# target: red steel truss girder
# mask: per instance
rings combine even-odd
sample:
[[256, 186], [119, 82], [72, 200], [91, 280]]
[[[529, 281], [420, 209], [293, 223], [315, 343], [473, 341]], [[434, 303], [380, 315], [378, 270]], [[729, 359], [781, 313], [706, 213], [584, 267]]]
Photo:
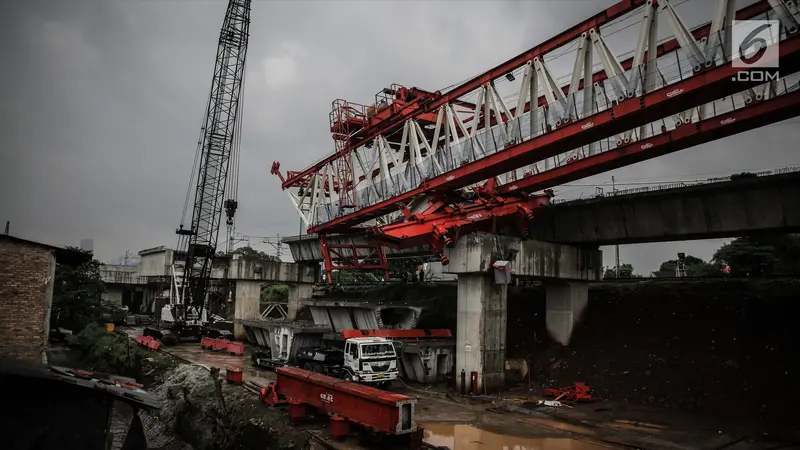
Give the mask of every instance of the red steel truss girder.
[[[392, 128], [401, 125], [406, 120], [420, 114], [430, 112], [449, 102], [442, 102], [441, 98], [447, 98], [450, 103], [470, 107], [474, 110], [475, 105], [456, 99], [462, 95], [453, 96], [454, 90], [428, 104], [414, 104], [398, 112], [402, 117], [386, 119], [381, 127], [370, 131], [366, 137], [359, 137], [359, 142], [365, 142], [385, 133]], [[298, 185], [303, 179], [341, 156], [337, 153], [330, 156], [305, 170], [287, 172], [286, 180], [281, 177], [282, 189]], [[746, 20], [767, 12], [771, 7], [766, 0], [762, 0], [746, 7], [736, 12], [736, 20]], [[519, 58], [532, 52], [537, 48], [542, 47], [536, 55], [545, 54], [557, 48], [546, 46], [549, 41], [533, 49], [508, 61], [502, 65], [481, 76], [485, 78], [487, 74], [500, 73], [493, 80], [525, 64], [529, 59], [505, 72], [499, 69], [510, 64], [516, 64]], [[658, 45], [657, 57], [679, 50], [680, 46], [676, 38]], [[710, 21], [692, 31], [692, 35], [699, 40], [709, 35], [711, 25]], [[614, 20], [624, 14], [641, 6], [646, 2], [630, 2], [636, 6], [617, 15], [610, 16], [604, 21], [597, 20], [595, 27]], [[597, 83], [608, 78], [603, 69], [593, 74], [592, 81]], [[633, 65], [633, 56], [621, 62], [623, 69], [628, 71]], [[540, 96], [537, 100], [537, 106], [544, 106], [547, 102], [545, 96]], [[562, 90], [566, 95], [569, 89], [569, 85], [563, 85]], [[530, 111], [531, 103], [527, 101], [524, 112]], [[463, 123], [468, 123], [472, 121], [473, 117], [467, 117]], [[608, 12], [614, 8], [625, 2], [621, 2], [605, 11]], [[583, 89], [584, 79], [579, 84], [579, 89]], [[510, 109], [511, 115], [515, 114], [516, 107]], [[576, 39], [582, 32], [574, 35], [571, 39]], [[588, 23], [593, 19], [589, 19], [579, 26]], [[563, 45], [570, 41], [568, 39], [559, 45]], [[492, 118], [492, 125], [496, 124], [496, 120]], [[585, 31], [594, 27], [586, 26]], [[465, 84], [455, 90], [461, 90]], [[472, 88], [477, 89], [482, 83]], [[563, 33], [571, 33], [571, 29]], [[484, 127], [483, 122], [478, 129]], [[604, 14], [600, 13], [595, 18]]]
[[[753, 18], [770, 10], [772, 8], [766, 0], [763, 0], [750, 5], [736, 12], [736, 20], [744, 20]], [[661, 44], [657, 46], [657, 57], [663, 56], [679, 49], [680, 45], [676, 38]], [[691, 32], [694, 37], [698, 41], [710, 35], [711, 23], [709, 22], [695, 29]], [[603, 69], [593, 74], [592, 81], [596, 83], [607, 79], [607, 75]], [[634, 57], [630, 57], [620, 63], [624, 71], [628, 71], [632, 66]], [[547, 104], [546, 96], [542, 95], [538, 99], [537, 105], [540, 107]], [[561, 89], [566, 96], [569, 92], [569, 85], [565, 84]], [[525, 104], [524, 112], [530, 111], [530, 102]], [[509, 110], [512, 116], [516, 115], [516, 106]], [[580, 80], [578, 90], [583, 89], [584, 84], [584, 80]], [[473, 117], [468, 117], [462, 122], [467, 123], [473, 120]], [[491, 123], [493, 127], [496, 123], [496, 121], [493, 117]], [[477, 129], [482, 129], [484, 125], [483, 121]], [[503, 114], [505, 122], [507, 120]], [[646, 62], [647, 57], [643, 58]]]
[[[384, 270], [384, 279], [389, 281], [388, 264], [383, 247], [376, 244], [328, 244], [326, 235], [322, 234], [320, 237], [320, 244], [328, 283], [332, 283], [332, 270], [349, 270], [353, 269], [362, 270], [368, 270], [379, 269]], [[368, 250], [368, 253], [363, 257], [359, 257], [359, 250]], [[369, 261], [378, 261], [371, 263]]]
[[387, 434], [394, 435], [406, 434], [416, 430], [416, 425], [413, 416], [415, 400], [404, 395], [389, 392], [293, 367], [281, 367], [276, 370], [277, 377], [275, 385], [279, 394], [289, 399], [307, 404], [325, 413], [333, 414]]
[[[800, 115], [800, 90], [795, 92], [759, 102], [738, 110], [675, 129], [665, 133], [595, 155], [497, 188], [496, 196], [501, 197], [527, 191], [538, 191], [642, 161], [743, 132]], [[471, 222], [476, 228], [490, 219], [518, 212], [512, 208], [496, 209], [496, 205], [477, 204], [466, 213], [452, 216], [435, 214], [421, 222], [411, 221], [387, 226], [382, 229], [384, 236], [378, 238], [397, 246], [407, 247], [431, 242], [434, 238], [433, 228], [440, 225], [447, 229], [456, 226], [459, 232], [475, 231], [459, 225], [464, 216], [473, 217], [480, 215], [482, 219]], [[533, 204], [528, 206], [532, 212], [540, 204]], [[508, 206], [519, 204], [515, 202], [503, 205]]]
[[[362, 141], [368, 141], [400, 125], [408, 119], [418, 114], [433, 111], [444, 105], [452, 102], [476, 89], [487, 82], [500, 77], [522, 66], [534, 58], [548, 53], [579, 37], [582, 33], [612, 21], [632, 11], [645, 4], [647, 0], [623, 0], [614, 5], [537, 46], [468, 81], [422, 106], [417, 103], [409, 105], [383, 122], [381, 126], [372, 128]], [[292, 186], [296, 178], [308, 175], [336, 159], [339, 155], [334, 154], [306, 169], [297, 173], [294, 177], [289, 177], [283, 184], [281, 188], [285, 189]]]
[[423, 215], [416, 220], [389, 225], [374, 231], [376, 240], [389, 246], [396, 247], [411, 247], [419, 245], [430, 244], [435, 250], [440, 251], [447, 244], [451, 245], [457, 240], [459, 233], [468, 233], [478, 231], [496, 231], [499, 225], [515, 219], [528, 220], [534, 210], [549, 203], [549, 195], [522, 195], [505, 199], [500, 198], [492, 199], [486, 202], [471, 204], [458, 211], [440, 211]]
[[755, 103], [740, 109], [695, 123], [679, 127], [670, 131], [592, 156], [501, 186], [497, 190], [497, 196], [523, 191], [537, 191], [577, 180], [705, 143], [730, 136], [800, 115], [800, 90], [795, 92]]
[[[428, 180], [417, 188], [387, 200], [311, 228], [308, 232], [330, 232], [341, 230], [388, 213], [407, 203], [415, 197], [431, 192], [445, 192], [475, 183], [512, 170], [609, 137], [651, 122], [753, 87], [761, 83], [734, 81], [737, 70], [729, 63], [701, 71], [688, 78], [640, 97], [628, 99], [606, 110], [529, 140], [513, 146]], [[800, 60], [800, 36], [794, 36], [781, 42], [779, 48], [780, 67], [782, 75], [791, 74], [797, 71]]]

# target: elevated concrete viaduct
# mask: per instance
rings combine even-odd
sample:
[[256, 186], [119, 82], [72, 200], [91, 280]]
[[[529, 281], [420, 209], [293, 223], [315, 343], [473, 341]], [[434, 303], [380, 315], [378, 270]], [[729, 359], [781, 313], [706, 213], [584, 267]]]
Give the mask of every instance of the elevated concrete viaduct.
[[754, 232], [800, 232], [800, 171], [776, 175], [744, 177], [724, 182], [698, 185], [561, 203], [540, 210], [529, 228], [533, 239], [575, 245], [588, 245], [592, 246], [735, 237]]
[[[234, 305], [234, 317], [240, 320], [256, 320], [261, 318], [260, 303], [261, 286], [267, 282], [282, 283], [289, 286], [288, 314], [296, 314], [296, 306], [311, 298], [312, 285], [319, 279], [318, 265], [313, 264], [293, 263], [246, 258], [239, 255], [232, 255], [231, 261], [217, 260], [212, 269], [212, 280], [227, 280], [234, 283], [235, 300]], [[146, 302], [154, 304], [153, 299], [161, 294], [158, 288], [167, 290], [174, 258], [174, 250], [162, 247], [140, 251], [141, 261], [136, 275], [152, 286], [148, 293], [151, 298]], [[234, 334], [237, 339], [244, 339], [247, 333], [241, 323], [234, 323]]]

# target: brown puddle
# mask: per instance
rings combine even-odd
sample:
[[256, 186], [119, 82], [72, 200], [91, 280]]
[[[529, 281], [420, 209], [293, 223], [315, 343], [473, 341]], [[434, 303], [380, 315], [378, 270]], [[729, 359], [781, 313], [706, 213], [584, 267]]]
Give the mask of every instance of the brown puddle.
[[467, 424], [435, 424], [428, 423], [420, 425], [425, 429], [424, 441], [431, 446], [443, 446], [453, 450], [593, 450], [606, 449], [610, 447], [582, 440], [567, 438], [524, 438], [498, 434], [483, 430]]

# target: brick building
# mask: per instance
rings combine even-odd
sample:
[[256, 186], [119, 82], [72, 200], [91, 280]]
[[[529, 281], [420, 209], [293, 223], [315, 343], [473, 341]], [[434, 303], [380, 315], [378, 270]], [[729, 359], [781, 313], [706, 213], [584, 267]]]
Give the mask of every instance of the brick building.
[[0, 355], [31, 361], [46, 362], [46, 348], [48, 341], [56, 262], [70, 264], [79, 264], [89, 258], [85, 254], [6, 235], [0, 235], [0, 298], [2, 302], [0, 309]]

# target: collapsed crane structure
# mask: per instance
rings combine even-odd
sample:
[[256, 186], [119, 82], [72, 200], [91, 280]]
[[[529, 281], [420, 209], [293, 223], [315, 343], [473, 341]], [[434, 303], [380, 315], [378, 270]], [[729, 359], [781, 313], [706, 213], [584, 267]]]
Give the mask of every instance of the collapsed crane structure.
[[[200, 340], [206, 315], [206, 299], [211, 278], [212, 263], [217, 254], [217, 243], [222, 214], [224, 209], [230, 242], [238, 203], [236, 199], [238, 180], [238, 150], [241, 127], [241, 100], [249, 35], [251, 0], [229, 0], [219, 39], [211, 87], [196, 154], [180, 227], [176, 231], [179, 237], [175, 261], [183, 261], [182, 267], [172, 267], [173, 279], [169, 304], [165, 305], [161, 313], [161, 327], [157, 330], [146, 330], [146, 334], [161, 338], [165, 343], [185, 339]], [[190, 199], [193, 203], [190, 227], [185, 230], [184, 223]]]
[[[800, 67], [800, 11], [792, 0], [759, 1], [737, 10], [734, 0], [717, 0], [711, 22], [690, 30], [669, 0], [623, 0], [547, 41], [444, 93], [394, 85], [379, 92], [371, 106], [336, 99], [329, 117], [335, 147], [334, 153], [304, 170], [281, 173], [278, 161], [271, 166], [309, 232], [319, 234], [329, 283], [333, 269], [388, 269], [383, 246], [403, 247], [425, 244], [447, 264], [443, 249], [452, 246], [461, 234], [479, 231], [525, 236], [537, 209], [549, 204], [555, 186], [800, 115], [800, 95], [794, 75]], [[605, 40], [623, 28], [622, 22], [639, 16], [639, 33], [631, 57], [620, 61]], [[328, 246], [326, 236], [333, 233], [366, 233], [371, 240], [369, 245]], [[554, 60], [575, 48], [573, 69], [563, 87], [550, 69]], [[675, 37], [657, 40], [660, 18], [667, 22]], [[752, 19], [769, 20], [756, 27], [746, 28]], [[599, 58], [601, 70], [595, 71], [593, 57]], [[737, 28], [747, 30], [737, 38]], [[742, 72], [763, 76], [740, 76]]]

